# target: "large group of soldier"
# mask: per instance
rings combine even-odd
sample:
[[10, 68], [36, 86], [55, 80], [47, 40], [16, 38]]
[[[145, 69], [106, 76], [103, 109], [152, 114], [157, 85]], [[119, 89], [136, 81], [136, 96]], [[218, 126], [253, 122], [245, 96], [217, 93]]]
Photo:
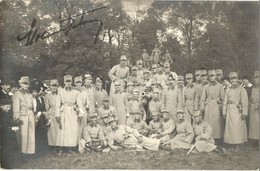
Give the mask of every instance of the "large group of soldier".
[[[70, 75], [65, 75], [63, 79], [64, 86], [61, 86], [57, 79], [52, 79], [49, 84], [42, 87], [32, 86], [28, 76], [22, 76], [19, 80], [20, 88], [14, 92], [12, 96], [8, 94], [11, 88], [9, 83], [2, 81], [1, 100], [1, 120], [6, 126], [1, 123], [1, 134], [10, 139], [10, 135], [15, 132], [15, 136], [11, 141], [17, 140], [20, 151], [25, 154], [33, 154], [50, 148], [54, 152], [59, 155], [66, 152], [71, 153], [79, 152], [84, 153], [91, 151], [105, 151], [122, 149], [131, 150], [157, 150], [161, 148], [165, 150], [186, 149], [188, 153], [193, 152], [208, 152], [215, 151], [221, 153], [226, 150], [219, 148], [215, 142], [230, 144], [230, 149], [236, 152], [249, 138], [258, 142], [259, 138], [259, 71], [255, 71], [253, 78], [253, 85], [248, 82], [249, 78], [245, 76], [242, 83], [236, 72], [231, 72], [227, 77], [223, 77], [222, 69], [197, 70], [193, 73], [186, 73], [185, 77], [169, 70], [172, 61], [166, 60], [162, 61], [156, 56], [157, 52], [156, 47], [153, 51], [154, 60], [146, 60], [150, 57], [145, 50], [142, 59], [136, 61], [136, 65], [128, 68], [126, 55], [121, 55], [119, 64], [114, 66], [108, 73], [111, 82], [110, 93], [103, 89], [103, 81], [98, 77], [93, 84], [92, 74], [85, 74], [74, 78]], [[0, 148], [5, 148], [3, 143]], [[8, 119], [12, 121], [6, 123]]]

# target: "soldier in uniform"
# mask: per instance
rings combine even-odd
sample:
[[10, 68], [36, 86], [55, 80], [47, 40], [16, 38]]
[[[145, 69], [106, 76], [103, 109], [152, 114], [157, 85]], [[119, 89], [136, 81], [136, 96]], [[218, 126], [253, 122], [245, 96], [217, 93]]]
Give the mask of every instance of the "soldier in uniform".
[[83, 138], [80, 140], [79, 145], [79, 152], [82, 153], [83, 153], [88, 150], [92, 150], [97, 151], [97, 150], [101, 151], [107, 146], [107, 142], [104, 135], [102, 127], [97, 123], [98, 115], [97, 113], [92, 113], [89, 118], [90, 120], [88, 124], [84, 127], [83, 132]]
[[254, 76], [254, 82], [251, 94], [250, 105], [249, 125], [249, 138], [251, 139], [258, 140], [257, 142], [259, 142], [259, 115], [260, 110], [259, 103], [259, 71], [255, 71]]
[[157, 44], [155, 44], [155, 47], [152, 51], [152, 55], [151, 53], [153, 64], [158, 64], [160, 59], [161, 53], [160, 48], [159, 50], [159, 45]]
[[132, 100], [133, 94], [134, 84], [131, 82], [127, 82], [127, 89], [126, 93], [127, 101], [128, 101]]
[[200, 110], [200, 107], [201, 97], [203, 89], [207, 82], [207, 71], [205, 70], [200, 70], [200, 77], [200, 81], [197, 81], [197, 77], [199, 77], [199, 76], [196, 76], [195, 93], [196, 91], [195, 100], [195, 110]]
[[201, 111], [203, 111], [204, 115], [204, 120], [208, 122], [211, 126], [213, 130], [212, 136], [216, 139], [222, 139], [224, 131], [223, 128], [222, 108], [222, 104], [224, 99], [224, 89], [222, 85], [216, 81], [216, 74], [215, 70], [210, 70], [208, 71], [209, 77], [209, 84], [206, 85], [203, 90], [201, 98]]
[[183, 104], [185, 116], [185, 120], [190, 123], [191, 123], [191, 118], [192, 120], [193, 113], [195, 106], [195, 98], [196, 94], [195, 90], [195, 86], [193, 82], [193, 77], [192, 73], [187, 73], [186, 75], [186, 79], [187, 85], [184, 89], [184, 99]]
[[235, 152], [239, 149], [239, 144], [244, 144], [242, 143], [247, 142], [247, 133], [246, 122], [246, 118], [248, 114], [248, 97], [245, 89], [238, 84], [238, 76], [236, 72], [231, 72], [229, 75], [231, 83], [231, 88], [227, 90], [224, 100], [223, 105], [223, 116], [226, 120], [224, 136], [224, 142], [230, 144], [236, 145]]
[[86, 110], [87, 108], [89, 111], [89, 113], [93, 113], [95, 110], [95, 106], [94, 89], [94, 85], [92, 83], [92, 76], [89, 74], [85, 74], [85, 79], [84, 84], [85, 82], [84, 87], [82, 93], [83, 99], [86, 99], [84, 100], [83, 101], [83, 107], [84, 105]]
[[194, 145], [198, 152], [210, 152], [216, 149], [217, 147], [215, 144], [214, 138], [212, 136], [212, 128], [209, 123], [203, 120], [202, 119], [202, 114], [200, 110], [194, 112], [194, 115], [193, 122], [194, 120], [193, 127], [195, 135], [195, 143]]
[[139, 78], [137, 74], [138, 68], [137, 66], [132, 66], [131, 70], [131, 74], [129, 77], [128, 75], [127, 82], [130, 82], [134, 83], [135, 87], [140, 89], [141, 84], [142, 80]]
[[194, 133], [193, 128], [190, 122], [186, 120], [185, 119], [185, 115], [182, 109], [178, 109], [177, 111], [177, 115], [178, 121], [176, 124], [176, 136], [172, 139], [171, 139], [170, 143], [169, 143], [172, 150], [180, 148], [183, 149], [190, 149], [192, 141], [193, 141], [194, 137]]
[[169, 62], [171, 65], [173, 62], [173, 61], [170, 54], [168, 49], [167, 48], [165, 55], [165, 62]]
[[100, 114], [99, 119], [103, 118], [105, 116], [114, 117], [115, 120], [118, 121], [118, 113], [116, 113], [116, 109], [112, 106], [108, 104], [110, 103], [109, 101], [109, 97], [107, 96], [103, 98], [103, 105], [98, 109], [99, 113]]
[[[106, 91], [102, 88], [102, 84], [103, 84], [100, 78], [98, 76], [96, 79], [96, 83], [95, 87], [96, 86], [94, 90], [94, 94], [95, 106], [96, 109], [100, 108], [102, 105], [103, 98], [106, 96], [108, 96]], [[114, 92], [111, 94], [112, 95]]]
[[167, 88], [164, 89], [162, 93], [162, 100], [161, 111], [165, 110], [169, 112], [170, 116], [170, 118], [176, 121], [176, 111], [178, 107], [181, 107], [181, 105], [180, 101], [182, 98], [178, 92], [177, 94], [177, 91], [175, 87], [175, 82], [172, 77], [169, 77], [168, 80], [168, 84]]
[[151, 86], [150, 71], [148, 69], [144, 69], [143, 72], [143, 77], [142, 84], [143, 88], [145, 86]]
[[[134, 149], [132, 150], [142, 149], [146, 149], [156, 151], [158, 150], [160, 142], [160, 140], [148, 138], [144, 136], [141, 135], [137, 130], [133, 129], [128, 126], [124, 125], [116, 125], [116, 123], [112, 117], [111, 120], [110, 119], [109, 124], [112, 130], [113, 131], [109, 132], [108, 139], [108, 145], [111, 149], [116, 150], [123, 148]], [[119, 145], [115, 145], [116, 142]]]
[[58, 92], [58, 88], [59, 84], [58, 85], [58, 80], [54, 79], [50, 82], [51, 93], [45, 95], [45, 105], [47, 113], [47, 118], [50, 119], [50, 124], [48, 127], [47, 133], [48, 143], [49, 146], [53, 147], [54, 152], [56, 152], [57, 148], [55, 148], [56, 146], [57, 135], [57, 131], [59, 128], [58, 122], [57, 124], [55, 117], [56, 107], [56, 100]]
[[158, 72], [158, 66], [160, 65], [156, 64], [153, 64], [152, 67], [151, 71], [152, 70], [150, 77], [152, 79], [158, 79], [154, 76], [156, 76]]
[[20, 127], [18, 138], [18, 142], [20, 143], [21, 151], [22, 153], [27, 154], [34, 154], [35, 152], [35, 120], [33, 112], [33, 99], [32, 95], [28, 92], [29, 85], [30, 83], [29, 78], [28, 76], [24, 76], [20, 78], [19, 83], [21, 87], [13, 96], [13, 118], [14, 120], [19, 119], [23, 121], [23, 123]]
[[217, 69], [215, 70], [216, 72], [216, 81], [221, 84], [223, 84], [223, 74], [222, 69]]
[[[78, 145], [78, 136], [79, 138], [78, 131], [79, 123], [81, 123], [83, 116], [82, 110], [79, 110], [78, 106], [82, 106], [80, 92], [72, 89], [72, 76], [70, 75], [65, 75], [64, 78], [64, 82], [65, 86], [59, 91], [56, 100], [56, 110], [55, 114], [56, 120], [57, 121], [59, 125], [59, 129], [57, 131], [57, 141], [56, 139], [57, 146], [62, 147], [66, 147], [68, 148], [68, 152], [73, 154], [75, 152], [71, 149]], [[62, 149], [58, 152], [60, 156], [62, 152]]]
[[176, 86], [177, 96], [180, 97], [181, 97], [178, 103], [181, 104], [178, 106], [183, 106], [184, 96], [184, 77], [181, 75], [179, 75], [178, 77], [177, 88]]
[[170, 71], [170, 64], [171, 63], [167, 62], [165, 63], [164, 64], [164, 75], [165, 73], [166, 80], [166, 82], [168, 78], [171, 77], [176, 81], [178, 80], [178, 75], [174, 72]]
[[157, 71], [158, 71], [156, 75], [155, 76], [156, 79], [158, 84], [160, 85], [160, 89], [165, 89], [166, 85], [167, 78], [165, 74], [164, 73], [163, 68], [160, 66], [158, 66]]
[[150, 129], [148, 136], [149, 137], [153, 137], [159, 134], [159, 132], [158, 132], [162, 127], [161, 116], [159, 115], [159, 111], [156, 111], [151, 114], [152, 115], [152, 119], [149, 124], [149, 131]]
[[131, 115], [133, 115], [133, 119], [129, 120], [127, 124], [126, 125], [131, 127], [132, 128], [138, 131], [141, 135], [146, 136], [147, 136], [148, 132], [149, 132], [149, 128], [145, 121], [141, 119], [141, 113], [138, 111], [135, 112]]
[[78, 76], [74, 78], [75, 89], [81, 92], [82, 90], [83, 81], [82, 76]]
[[137, 69], [138, 67], [137, 72], [137, 78], [140, 80], [144, 79], [143, 78], [143, 67], [142, 60], [137, 60], [136, 63]]
[[118, 125], [125, 124], [126, 124], [126, 118], [127, 108], [126, 110], [127, 103], [127, 99], [126, 94], [121, 91], [121, 84], [120, 82], [116, 82], [114, 83], [115, 87], [115, 93], [111, 94], [110, 99], [110, 103], [115, 109], [115, 111], [118, 115]]
[[156, 111], [161, 111], [162, 105], [160, 97], [160, 90], [156, 88], [156, 89], [153, 90], [153, 93], [152, 100], [149, 102], [148, 107], [149, 112], [152, 113]]
[[227, 76], [223, 77], [223, 86], [225, 93], [227, 90], [228, 89], [231, 87], [231, 83], [229, 82], [229, 78], [230, 77]]
[[142, 57], [143, 63], [143, 67], [146, 68], [150, 68], [151, 62], [152, 60], [146, 50], [147, 49], [143, 49]]
[[128, 77], [129, 73], [129, 69], [126, 65], [127, 59], [125, 55], [122, 55], [120, 58], [120, 64], [114, 66], [108, 73], [108, 75], [112, 82], [110, 90], [110, 94], [113, 93], [114, 93], [114, 83], [115, 81], [119, 81], [121, 84], [123, 93], [125, 90], [125, 79]]

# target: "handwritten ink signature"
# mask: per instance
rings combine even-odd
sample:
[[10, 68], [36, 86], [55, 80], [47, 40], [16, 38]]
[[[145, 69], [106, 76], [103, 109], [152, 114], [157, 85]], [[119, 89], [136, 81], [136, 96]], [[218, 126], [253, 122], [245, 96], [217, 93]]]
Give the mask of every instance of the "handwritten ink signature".
[[[98, 39], [99, 34], [103, 25], [103, 22], [100, 20], [96, 19], [88, 20], [84, 20], [85, 13], [86, 14], [92, 14], [96, 11], [106, 8], [108, 6], [104, 6], [99, 8], [98, 8], [90, 10], [91, 11], [84, 11], [83, 13], [72, 16], [66, 19], [60, 20], [59, 25], [60, 23], [60, 29], [56, 31], [52, 31], [52, 32], [44, 30], [42, 33], [38, 33], [38, 29], [36, 28], [35, 28], [37, 21], [36, 19], [33, 19], [30, 29], [27, 34], [26, 33], [23, 37], [17, 36], [17, 41], [22, 41], [26, 39], [27, 39], [25, 46], [28, 46], [34, 44], [32, 43], [37, 43], [40, 39], [43, 40], [48, 38], [60, 32], [65, 32], [63, 33], [67, 36], [69, 34], [70, 30], [79, 27], [80, 25], [84, 25], [88, 23], [92, 23], [95, 22], [100, 23], [100, 24], [97, 30], [94, 41], [94, 44], [96, 44]], [[63, 26], [65, 22], [70, 23], [65, 26], [66, 27]], [[77, 24], [76, 21], [77, 19], [74, 18], [80, 18]]]

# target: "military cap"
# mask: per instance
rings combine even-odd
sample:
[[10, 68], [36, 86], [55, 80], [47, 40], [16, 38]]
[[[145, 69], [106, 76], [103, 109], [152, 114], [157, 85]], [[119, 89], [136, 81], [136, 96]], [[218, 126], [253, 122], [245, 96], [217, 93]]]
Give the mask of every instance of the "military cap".
[[72, 82], [72, 76], [70, 75], [65, 75], [64, 78], [64, 82]]
[[195, 76], [201, 75], [201, 70], [196, 70], [195, 72]]
[[153, 79], [152, 81], [151, 79], [151, 85], [157, 85], [157, 81]]
[[203, 70], [205, 69], [201, 70], [201, 76], [203, 76], [207, 75], [207, 70]]
[[131, 112], [132, 115], [138, 114], [139, 116], [141, 113], [141, 111], [137, 109]]
[[184, 77], [181, 75], [178, 76], [178, 81], [184, 81]]
[[216, 69], [216, 75], [223, 75], [222, 69]]
[[109, 96], [105, 96], [102, 100], [104, 102], [109, 102]]
[[121, 86], [121, 83], [118, 81], [117, 81], [113, 83], [115, 84], [113, 85], [117, 86]]
[[184, 113], [183, 109], [182, 108], [178, 108], [177, 111], [177, 113]]
[[50, 85], [53, 86], [58, 86], [59, 84], [57, 79], [54, 79], [50, 81]]
[[146, 49], [143, 49], [143, 52], [146, 52]]
[[102, 83], [102, 81], [98, 76], [96, 79], [96, 83]]
[[164, 68], [169, 68], [170, 67], [170, 63], [169, 62], [165, 62], [164, 64]]
[[255, 71], [254, 74], [255, 75], [252, 77], [256, 78], [254, 77], [259, 77], [259, 71]]
[[216, 75], [216, 71], [214, 70], [209, 70], [208, 73], [209, 76]]
[[158, 110], [154, 110], [156, 111], [153, 111], [151, 115], [154, 116], [155, 116], [159, 115], [159, 111]]
[[133, 94], [139, 94], [139, 90], [138, 89], [134, 89], [133, 92]]
[[153, 68], [158, 68], [158, 64], [152, 64], [152, 68], [155, 69]]
[[28, 83], [29, 85], [30, 81], [30, 80], [28, 76], [22, 76], [19, 81], [19, 83]]
[[82, 82], [82, 76], [78, 76], [74, 78], [74, 82], [77, 83]]
[[236, 72], [230, 72], [229, 76], [230, 80], [232, 78], [238, 78], [238, 76]]
[[192, 79], [193, 78], [193, 74], [191, 73], [186, 73], [186, 79]]
[[164, 110], [160, 112], [163, 114], [164, 113], [170, 114], [169, 113], [167, 110]]
[[144, 73], [148, 73], [149, 75], [150, 71], [148, 69], [144, 69], [143, 71], [143, 75]]
[[85, 74], [85, 79], [92, 79], [92, 76], [89, 74]]
[[160, 93], [160, 90], [157, 88], [156, 87], [153, 91], [153, 93]]
[[127, 60], [127, 59], [126, 55], [122, 55], [120, 58], [120, 60], [128, 61]]
[[133, 71], [136, 70], [134, 71], [138, 70], [138, 67], [136, 66], [132, 66], [131, 70]]
[[196, 116], [200, 116], [201, 115], [201, 111], [199, 110], [195, 110], [193, 114], [194, 118]]

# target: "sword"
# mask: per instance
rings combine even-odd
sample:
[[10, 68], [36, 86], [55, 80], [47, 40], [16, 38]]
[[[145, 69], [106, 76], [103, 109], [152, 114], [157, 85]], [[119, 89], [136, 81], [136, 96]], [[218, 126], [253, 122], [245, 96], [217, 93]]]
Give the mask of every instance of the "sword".
[[187, 155], [194, 149], [195, 145], [196, 144], [194, 144], [187, 153]]

